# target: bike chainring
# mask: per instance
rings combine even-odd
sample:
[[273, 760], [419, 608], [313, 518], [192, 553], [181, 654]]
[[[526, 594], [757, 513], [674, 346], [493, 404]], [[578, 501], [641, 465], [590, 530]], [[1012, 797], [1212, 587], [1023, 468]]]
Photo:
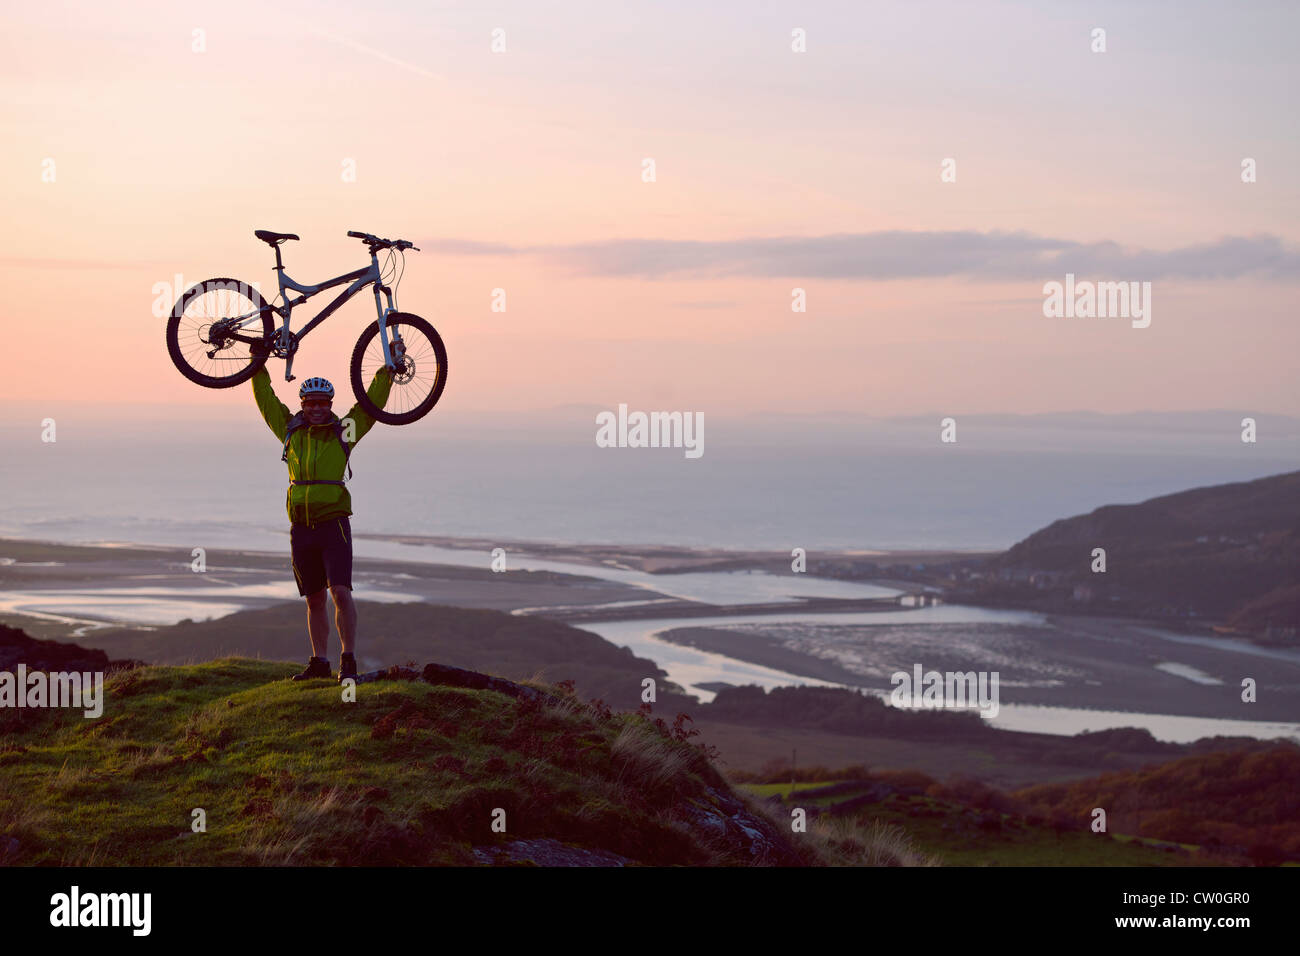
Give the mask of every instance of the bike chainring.
[[280, 327], [272, 335], [272, 354], [279, 358], [286, 359], [298, 351], [299, 341], [297, 335]]

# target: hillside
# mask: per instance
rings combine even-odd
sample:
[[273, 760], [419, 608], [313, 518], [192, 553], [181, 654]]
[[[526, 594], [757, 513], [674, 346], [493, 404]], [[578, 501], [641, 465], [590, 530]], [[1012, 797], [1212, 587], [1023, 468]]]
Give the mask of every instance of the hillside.
[[1244, 854], [1260, 864], [1300, 861], [1300, 747], [1280, 744], [1265, 751], [1250, 753], [1214, 753], [1189, 757], [1134, 772], [1102, 774], [1099, 778], [1028, 788], [1011, 795], [1024, 808], [1042, 813], [1076, 815], [1089, 812], [1092, 807], [1106, 807], [1111, 827], [1151, 838], [1199, 845]]
[[[360, 684], [354, 704], [341, 701], [340, 687], [324, 680], [301, 685], [287, 680], [296, 665], [230, 658], [184, 667], [145, 667], [115, 672], [106, 679], [107, 709], [98, 721], [62, 710], [0, 710], [0, 863], [24, 865], [389, 865], [537, 863], [556, 865], [803, 865], [907, 861], [906, 840], [810, 830], [798, 835], [736, 794], [680, 726], [583, 702], [566, 689], [512, 684], [505, 692], [403, 679]], [[205, 833], [191, 828], [197, 807], [205, 813]], [[491, 828], [503, 811], [504, 833]]]
[[89, 648], [70, 642], [39, 639], [28, 635], [24, 630], [0, 624], [0, 671], [10, 670], [20, 662], [32, 670], [53, 671], [109, 672], [137, 666], [143, 662], [132, 660], [111, 660], [103, 650]]
[[802, 807], [828, 825], [907, 834], [914, 851], [944, 865], [990, 867], [1097, 867], [1231, 866], [1242, 863], [1224, 856], [1122, 834], [1097, 834], [1090, 831], [1084, 818], [1049, 820], [1017, 811], [1004, 793], [955, 790], [917, 772], [879, 772], [850, 774], [817, 768], [820, 775], [809, 783], [745, 783], [739, 787], [754, 796], [762, 796], [782, 807]]
[[[1078, 610], [1101, 607], [1119, 613], [1231, 621], [1248, 630], [1297, 628], [1300, 619], [1300, 471], [1245, 482], [1193, 489], [1129, 505], [1109, 505], [1080, 516], [1059, 520], [1034, 533], [986, 565], [985, 579], [971, 585], [961, 597], [1013, 601], [1043, 608]], [[1093, 548], [1106, 549], [1106, 573], [1094, 573], [1091, 569]]]
[[[784, 767], [762, 774], [735, 776], [742, 790], [785, 807], [804, 806], [812, 816], [861, 829], [888, 825], [906, 832], [916, 851], [948, 864], [990, 866], [1237, 866], [1300, 863], [1300, 746], [1276, 742], [1267, 749], [1249, 753], [1207, 753], [1181, 757], [1161, 765], [1063, 783], [1003, 791], [957, 775], [942, 783], [917, 771], [870, 771], [860, 766], [831, 771], [823, 767], [805, 767], [796, 776]], [[1091, 830], [1094, 807], [1107, 810], [1105, 833]]]
[[[78, 711], [0, 708], [0, 864], [342, 864], [763, 865], [986, 863], [1164, 864], [1168, 847], [1147, 848], [1075, 833], [1079, 807], [1105, 801], [1127, 838], [1202, 844], [1220, 856], [1277, 862], [1258, 848], [1268, 842], [1287, 855], [1298, 851], [1293, 792], [1300, 792], [1300, 749], [1277, 742], [1216, 738], [1185, 745], [1163, 743], [1134, 728], [1066, 736], [998, 732], [971, 714], [898, 712], [877, 699], [840, 688], [723, 688], [710, 706], [693, 703], [703, 736], [680, 711], [616, 713], [601, 699], [584, 700], [568, 679], [553, 687], [440, 664], [388, 668], [364, 675], [352, 703], [328, 680], [299, 685], [286, 680], [300, 665], [231, 658], [178, 667], [148, 666], [0, 627], [0, 666], [107, 671], [103, 717], [86, 721]], [[798, 729], [860, 740], [859, 754], [879, 735], [908, 748], [908, 763], [942, 765], [947, 785], [915, 770], [861, 772], [840, 781], [820, 768], [802, 767], [799, 779], [822, 779], [829, 787], [780, 805], [771, 786], [748, 790], [761, 804], [738, 795], [719, 772], [710, 730], [721, 722], [749, 725], [757, 736]], [[1128, 772], [1007, 794], [954, 774], [953, 749], [980, 761], [1051, 768], [1074, 778], [1092, 768]], [[554, 624], [531, 637], [542, 644], [600, 639]], [[789, 780], [795, 771], [774, 757], [765, 776], [728, 771], [736, 780]], [[491, 611], [470, 615], [505, 632], [534, 623]], [[804, 807], [814, 823], [805, 835], [789, 828], [791, 808]], [[206, 833], [188, 829], [195, 807], [206, 814]], [[1232, 819], [1234, 826], [1206, 831], [1205, 819]], [[490, 827], [497, 811], [505, 813], [503, 833]], [[185, 635], [202, 624], [163, 630]]]

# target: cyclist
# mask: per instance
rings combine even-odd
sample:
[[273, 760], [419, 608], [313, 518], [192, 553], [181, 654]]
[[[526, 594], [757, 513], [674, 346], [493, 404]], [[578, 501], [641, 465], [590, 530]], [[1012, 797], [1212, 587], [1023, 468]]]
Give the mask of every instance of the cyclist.
[[[342, 420], [330, 411], [335, 388], [323, 377], [308, 378], [300, 388], [301, 412], [294, 416], [275, 394], [265, 366], [253, 376], [252, 384], [260, 414], [284, 447], [282, 459], [287, 462], [290, 479], [286, 502], [290, 523], [291, 560], [299, 594], [305, 598], [312, 656], [305, 670], [291, 679], [332, 678], [327, 651], [329, 628], [326, 612], [326, 590], [333, 599], [336, 625], [342, 645], [338, 682], [356, 676], [355, 645], [357, 614], [352, 592], [351, 498], [342, 480], [351, 451], [376, 422], [357, 403]], [[392, 383], [388, 369], [380, 367], [366, 392], [377, 407], [384, 408]]]

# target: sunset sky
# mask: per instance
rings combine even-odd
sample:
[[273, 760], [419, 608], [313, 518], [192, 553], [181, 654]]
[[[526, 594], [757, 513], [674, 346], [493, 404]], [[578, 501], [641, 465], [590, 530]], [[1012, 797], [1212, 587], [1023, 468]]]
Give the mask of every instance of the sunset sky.
[[[439, 328], [450, 352], [450, 382], [439, 413], [534, 412], [573, 403], [729, 413], [894, 414], [1236, 408], [1300, 415], [1296, 377], [1300, 202], [1295, 5], [1160, 3], [684, 3], [70, 4], [7, 5], [0, 70], [5, 228], [0, 236], [4, 337], [0, 397], [7, 405], [147, 403], [159, 409], [207, 407], [216, 418], [246, 411], [248, 386], [211, 392], [184, 380], [167, 357], [155, 285], [230, 275], [273, 289], [272, 256], [254, 228], [299, 233], [284, 249], [290, 276], [314, 282], [366, 264], [351, 228], [415, 241], [398, 301]], [[1121, 319], [1044, 318], [1042, 285], [1069, 272], [1083, 279], [1152, 282], [1153, 322], [1143, 330]], [[374, 309], [360, 297], [305, 340], [294, 370], [346, 385], [350, 348]], [[807, 313], [790, 311], [793, 288], [807, 290]], [[956, 159], [956, 182], [940, 182], [941, 161]], [[1241, 182], [1242, 159], [1255, 159], [1257, 183]], [[490, 311], [493, 288], [506, 290], [507, 312]], [[791, 51], [793, 29], [806, 30], [807, 53]], [[295, 328], [309, 319], [324, 296], [294, 313]], [[1091, 52], [1095, 27], [1106, 29], [1106, 52]], [[656, 182], [641, 181], [644, 158], [655, 160]], [[282, 399], [294, 393], [272, 365]], [[490, 49], [498, 27], [507, 51]]]

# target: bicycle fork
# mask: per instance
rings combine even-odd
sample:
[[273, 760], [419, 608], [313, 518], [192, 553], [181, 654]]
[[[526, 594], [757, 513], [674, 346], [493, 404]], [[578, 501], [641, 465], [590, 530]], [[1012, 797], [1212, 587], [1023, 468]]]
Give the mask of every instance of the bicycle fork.
[[[371, 252], [373, 273], [376, 277], [374, 284], [374, 292], [382, 356], [385, 365], [391, 373], [395, 371], [395, 364], [392, 357], [392, 352], [387, 331], [387, 322], [388, 314], [394, 310], [393, 296], [390, 288], [384, 285], [379, 281], [380, 271], [376, 252], [372, 248]], [[380, 296], [381, 290], [389, 302], [386, 310], [383, 305]]]
[[[386, 367], [392, 372], [396, 370], [387, 330], [387, 319], [390, 312], [394, 311], [394, 305], [391, 290], [386, 286], [376, 281], [374, 288], [374, 293], [378, 317], [379, 333], [383, 358]], [[385, 296], [388, 304], [385, 309], [380, 298], [381, 289]]]

